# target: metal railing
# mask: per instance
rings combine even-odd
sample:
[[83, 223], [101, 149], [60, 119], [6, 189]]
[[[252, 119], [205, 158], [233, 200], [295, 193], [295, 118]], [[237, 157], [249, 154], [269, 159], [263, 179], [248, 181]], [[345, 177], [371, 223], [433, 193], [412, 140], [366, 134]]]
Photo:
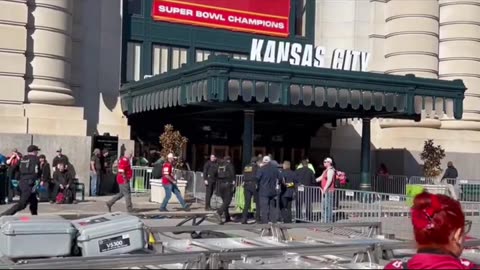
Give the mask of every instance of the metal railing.
[[136, 194], [141, 193], [145, 193], [149, 191], [150, 189], [150, 180], [152, 177], [152, 173], [153, 169], [152, 167], [134, 166], [132, 168], [133, 172], [133, 176], [130, 185], [132, 193]]
[[[305, 187], [296, 191], [296, 198], [292, 206], [294, 218], [298, 221], [319, 223], [332, 222], [361, 222], [378, 221], [383, 223], [385, 233], [394, 234], [399, 238], [406, 239], [412, 239], [409, 208], [413, 198], [409, 198], [406, 194], [406, 184], [422, 185], [429, 188], [448, 189], [448, 184], [458, 192], [458, 198], [468, 218], [473, 221], [471, 235], [480, 238], [480, 180], [464, 180], [446, 179], [435, 185], [433, 179], [415, 176], [408, 178], [404, 176], [376, 176], [372, 178], [372, 192], [359, 191], [360, 177], [354, 174], [348, 175], [349, 183], [345, 189], [337, 189], [325, 199], [318, 186], [310, 187]], [[187, 181], [186, 194], [197, 201], [205, 202], [206, 188], [202, 172], [185, 171], [177, 170], [176, 175], [177, 179], [183, 179]], [[132, 188], [136, 193], [148, 191], [151, 174], [151, 168], [141, 167], [135, 167]], [[216, 209], [221, 205], [222, 201], [219, 195], [217, 186], [211, 200], [211, 206]], [[236, 175], [236, 190], [243, 185], [243, 175]], [[241, 193], [235, 191], [231, 206], [235, 207]], [[143, 184], [135, 184], [141, 180]]]
[[[407, 176], [401, 175], [387, 175], [383, 176], [371, 176], [371, 183], [372, 191], [383, 193], [401, 194], [405, 194], [406, 190], [406, 186], [409, 180]], [[360, 190], [361, 178], [360, 174], [351, 174], [347, 173], [348, 184], [345, 188], [355, 190]]]

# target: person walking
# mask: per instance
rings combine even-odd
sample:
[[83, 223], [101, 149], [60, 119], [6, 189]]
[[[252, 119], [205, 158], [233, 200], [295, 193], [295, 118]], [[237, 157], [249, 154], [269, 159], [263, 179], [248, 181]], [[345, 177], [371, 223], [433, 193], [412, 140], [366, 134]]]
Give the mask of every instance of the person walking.
[[214, 193], [217, 186], [216, 180], [215, 176], [218, 168], [218, 164], [216, 156], [212, 154], [210, 157], [210, 159], [206, 162], [204, 166], [203, 171], [204, 182], [206, 186], [205, 208], [206, 212], [211, 210], [211, 199]]
[[243, 183], [244, 193], [244, 199], [245, 203], [242, 215], [242, 224], [247, 224], [249, 212], [251, 207], [251, 202], [253, 198], [256, 205], [255, 214], [255, 219], [258, 224], [261, 220], [260, 219], [260, 205], [258, 195], [258, 181], [256, 177], [256, 174], [259, 168], [257, 164], [257, 157], [252, 157], [250, 164], [244, 167], [243, 172], [244, 179]]
[[216, 175], [217, 181], [219, 188], [219, 193], [221, 197], [222, 201], [221, 207], [217, 211], [217, 213], [221, 219], [223, 215], [226, 218], [221, 223], [231, 222], [231, 217], [229, 212], [229, 208], [234, 195], [235, 183], [235, 169], [233, 165], [229, 156], [225, 156], [222, 161], [218, 165], [218, 167]]
[[276, 208], [277, 190], [277, 186], [279, 185], [280, 177], [280, 173], [278, 169], [271, 164], [271, 160], [269, 156], [263, 156], [263, 165], [257, 172], [257, 176], [259, 188], [260, 213], [261, 219], [261, 224], [275, 223], [278, 219], [278, 209]]
[[20, 175], [20, 182], [19, 184], [21, 192], [19, 201], [9, 209], [0, 215], [1, 216], [13, 215], [18, 212], [24, 210], [29, 204], [31, 215], [38, 215], [38, 202], [35, 183], [41, 177], [40, 162], [38, 156], [38, 152], [41, 150], [35, 145], [30, 145], [27, 149], [28, 154], [22, 157], [20, 161], [19, 167]]
[[131, 159], [134, 153], [130, 150], [126, 150], [123, 157], [121, 157], [118, 163], [118, 171], [116, 179], [119, 186], [119, 193], [112, 198], [111, 200], [106, 203], [109, 213], [113, 205], [119, 200], [124, 197], [125, 197], [126, 208], [129, 213], [133, 212], [133, 207], [131, 199], [131, 193], [130, 182], [133, 176], [133, 172], [131, 164]]
[[160, 209], [161, 212], [168, 212], [167, 207], [169, 201], [172, 195], [172, 192], [176, 196], [184, 211], [189, 211], [189, 205], [187, 205], [177, 185], [177, 181], [174, 176], [174, 172], [175, 160], [173, 152], [167, 155], [167, 161], [164, 163], [162, 171], [162, 184], [165, 191], [165, 196], [161, 204]]

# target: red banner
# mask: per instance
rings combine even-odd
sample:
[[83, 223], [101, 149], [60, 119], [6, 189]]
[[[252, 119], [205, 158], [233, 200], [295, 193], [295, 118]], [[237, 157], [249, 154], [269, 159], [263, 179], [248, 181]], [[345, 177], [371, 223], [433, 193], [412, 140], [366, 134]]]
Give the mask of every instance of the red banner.
[[289, 24], [290, 0], [153, 0], [152, 14], [153, 20], [192, 25], [236, 31], [261, 34], [274, 36], [287, 37], [289, 33]]

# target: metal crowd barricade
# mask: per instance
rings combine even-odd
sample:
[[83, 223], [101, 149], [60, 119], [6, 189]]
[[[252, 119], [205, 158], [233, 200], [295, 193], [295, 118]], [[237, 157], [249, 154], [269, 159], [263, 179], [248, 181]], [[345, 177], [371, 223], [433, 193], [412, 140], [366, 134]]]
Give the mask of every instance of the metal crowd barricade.
[[[377, 192], [384, 193], [401, 194], [405, 194], [406, 190], [406, 186], [409, 182], [407, 176], [399, 175], [395, 175], [379, 176], [373, 175], [371, 178], [371, 182], [372, 190]], [[347, 189], [356, 190], [360, 190], [361, 178], [360, 174], [357, 173], [347, 174], [348, 183], [346, 187]]]
[[132, 167], [133, 173], [132, 181], [130, 183], [132, 193], [145, 193], [149, 191], [150, 189], [150, 180], [152, 176], [153, 167], [138, 166], [134, 166]]
[[436, 178], [429, 177], [415, 176], [411, 176], [409, 179], [408, 184], [414, 184], [431, 185], [436, 184]]
[[480, 202], [480, 180], [471, 180], [461, 179], [457, 180], [453, 179], [447, 179], [447, 182], [452, 183], [456, 186], [457, 190], [460, 194], [460, 197], [459, 195], [461, 201], [470, 202]]
[[401, 175], [387, 175], [383, 176], [372, 176], [372, 190], [378, 192], [382, 193], [399, 194], [406, 194], [406, 186], [408, 183], [408, 177]]
[[[331, 198], [326, 200], [319, 187], [300, 187], [296, 194], [296, 198], [294, 211], [296, 220], [304, 222], [325, 223], [334, 222], [338, 223], [343, 222], [381, 222], [385, 225], [383, 229], [388, 233], [398, 235], [400, 238], [411, 239], [411, 228], [408, 217], [409, 215], [409, 209], [406, 196], [402, 194], [392, 194], [341, 189], [337, 189], [327, 196]], [[403, 224], [400, 226], [396, 225]]]

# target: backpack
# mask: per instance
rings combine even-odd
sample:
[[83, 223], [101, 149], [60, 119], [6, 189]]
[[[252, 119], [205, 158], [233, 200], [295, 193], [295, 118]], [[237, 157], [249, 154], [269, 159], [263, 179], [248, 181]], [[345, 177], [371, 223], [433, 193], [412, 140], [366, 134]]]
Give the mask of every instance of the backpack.
[[218, 167], [217, 172], [217, 177], [220, 179], [224, 179], [228, 177], [227, 165], [226, 164], [222, 164]]
[[348, 180], [345, 172], [337, 170], [335, 172], [335, 182], [339, 187], [343, 187], [347, 185], [348, 184]]
[[61, 204], [65, 203], [65, 194], [64, 196], [63, 192], [59, 192], [56, 197], [56, 202], [57, 204]]

